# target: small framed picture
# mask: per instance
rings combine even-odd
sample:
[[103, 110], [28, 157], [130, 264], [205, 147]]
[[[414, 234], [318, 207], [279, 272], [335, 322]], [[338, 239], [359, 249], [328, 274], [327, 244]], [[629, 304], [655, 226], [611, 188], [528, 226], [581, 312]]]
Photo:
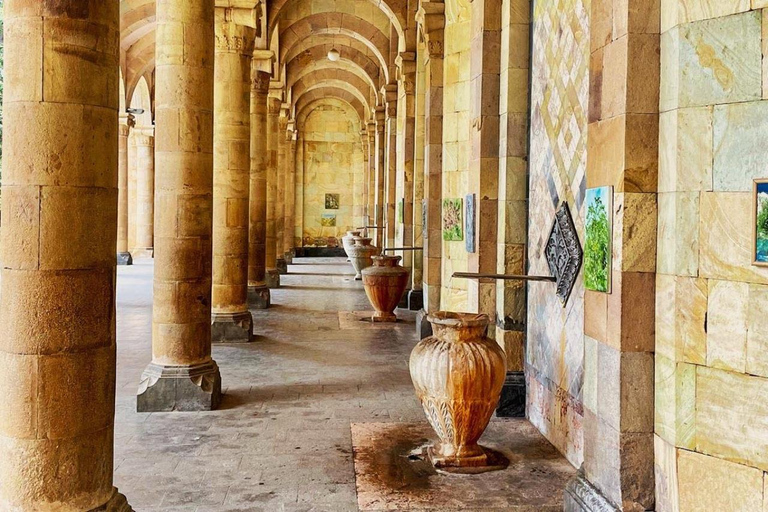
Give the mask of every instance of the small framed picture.
[[753, 258], [753, 265], [768, 267], [768, 178], [754, 180], [753, 211], [753, 228], [752, 232], [754, 253]]
[[586, 190], [586, 213], [584, 263], [584, 276], [586, 289], [604, 293], [611, 293], [612, 261], [612, 244], [613, 222], [612, 212], [613, 204], [613, 187], [600, 187]]
[[325, 209], [331, 209], [335, 210], [339, 209], [340, 199], [338, 194], [333, 194], [329, 193], [325, 195]]

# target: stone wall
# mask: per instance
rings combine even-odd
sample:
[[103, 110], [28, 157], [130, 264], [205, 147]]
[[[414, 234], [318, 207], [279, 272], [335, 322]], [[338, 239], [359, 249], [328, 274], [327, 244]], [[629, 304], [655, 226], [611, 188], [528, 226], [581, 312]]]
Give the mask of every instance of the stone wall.
[[[299, 126], [302, 147], [297, 156], [302, 159], [301, 171], [303, 175], [301, 187], [296, 187], [301, 193], [296, 202], [302, 206], [297, 211], [296, 221], [301, 230], [304, 245], [323, 245], [329, 237], [341, 238], [347, 231], [365, 224], [362, 214], [364, 203], [363, 185], [365, 177], [365, 165], [360, 141], [361, 125], [356, 113], [352, 108], [336, 100], [327, 100], [319, 103], [306, 118], [305, 122]], [[325, 194], [339, 194], [339, 208], [334, 210], [325, 208]], [[336, 215], [336, 226], [321, 226], [322, 214]]]
[[[533, 28], [532, 78], [528, 247], [529, 261], [528, 274], [550, 275], [544, 251], [558, 205], [563, 201], [568, 202], [578, 233], [584, 233], [583, 204], [585, 189], [587, 116], [589, 86], [589, 0], [538, 0], [534, 3]], [[530, 283], [528, 287], [528, 320], [526, 353], [527, 413], [533, 424], [578, 468], [583, 459], [582, 431], [583, 409], [581, 392], [584, 372], [584, 294], [583, 279], [579, 278], [568, 303], [563, 308], [550, 283]]]
[[768, 1], [741, 1], [663, 0], [661, 12], [662, 38], [658, 251], [656, 292], [656, 391], [655, 418], [656, 495], [658, 511], [729, 510], [763, 510], [764, 481], [768, 467], [768, 413], [764, 401], [768, 387], [768, 269], [752, 266], [752, 179], [768, 177], [766, 135], [768, 131], [768, 67], [761, 61], [768, 46], [768, 13]]
[[[443, 184], [442, 191], [443, 199], [464, 199], [469, 192], [470, 128], [470, 93], [471, 3], [467, 0], [449, 0], [446, 4], [445, 49], [443, 102]], [[477, 304], [469, 304], [467, 289], [469, 281], [459, 279], [451, 279], [453, 272], [468, 270], [468, 255], [464, 241], [442, 241], [442, 275], [441, 308], [445, 310], [458, 311], [469, 311], [477, 308]]]

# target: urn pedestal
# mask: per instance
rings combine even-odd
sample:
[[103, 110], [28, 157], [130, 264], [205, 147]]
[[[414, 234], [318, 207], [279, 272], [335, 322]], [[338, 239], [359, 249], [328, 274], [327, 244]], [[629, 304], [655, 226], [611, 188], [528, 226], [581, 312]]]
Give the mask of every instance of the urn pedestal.
[[434, 334], [418, 343], [411, 353], [409, 367], [416, 394], [422, 405], [428, 420], [440, 440], [429, 449], [430, 459], [436, 468], [450, 470], [454, 472], [474, 472], [495, 464], [489, 452], [477, 443], [485, 430], [498, 403], [506, 374], [505, 355], [496, 343], [485, 336], [489, 318], [485, 315], [445, 312], [437, 312], [426, 317], [432, 326]]
[[373, 239], [365, 237], [354, 237], [353, 242], [347, 253], [356, 272], [355, 280], [362, 280], [362, 270], [373, 265], [372, 257], [376, 255], [379, 251], [377, 247], [371, 245]]
[[368, 299], [376, 311], [372, 317], [373, 322], [396, 322], [397, 318], [394, 312], [404, 293], [409, 281], [409, 271], [399, 265], [400, 256], [381, 255], [372, 257], [374, 265], [362, 270], [363, 282]]
[[341, 238], [343, 248], [347, 256], [347, 261], [351, 261], [350, 258], [350, 249], [354, 244], [354, 238], [363, 236], [361, 234], [362, 232], [358, 230], [354, 230], [350, 231], [347, 231], [346, 235]]

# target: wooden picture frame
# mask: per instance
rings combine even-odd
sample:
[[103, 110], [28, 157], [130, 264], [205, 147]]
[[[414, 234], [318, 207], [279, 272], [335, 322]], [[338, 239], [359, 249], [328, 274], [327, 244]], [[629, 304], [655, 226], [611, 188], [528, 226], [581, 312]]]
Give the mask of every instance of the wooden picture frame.
[[[752, 266], [768, 267], [768, 237], [764, 237], [760, 236], [760, 228], [758, 224], [760, 214], [768, 215], [768, 178], [762, 178], [753, 180], [752, 209], [752, 237], [751, 235], [752, 243], [751, 247], [752, 255]], [[760, 206], [763, 201], [767, 203], [765, 206]], [[761, 199], [761, 195], [765, 195], [766, 197]], [[765, 213], [763, 213], [763, 208], [766, 208]], [[762, 251], [760, 246], [762, 244]]]

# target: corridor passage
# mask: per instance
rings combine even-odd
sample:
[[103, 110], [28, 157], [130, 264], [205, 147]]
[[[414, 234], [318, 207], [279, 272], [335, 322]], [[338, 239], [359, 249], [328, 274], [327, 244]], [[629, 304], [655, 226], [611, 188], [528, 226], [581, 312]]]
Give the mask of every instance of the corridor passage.
[[274, 308], [253, 312], [258, 339], [250, 344], [213, 346], [213, 356], [220, 366], [224, 393], [221, 409], [207, 413], [136, 413], [136, 387], [151, 352], [152, 263], [141, 259], [132, 267], [118, 267], [118, 356], [115, 458], [115, 481], [120, 491], [131, 496], [131, 506], [137, 511], [205, 511], [244, 510], [252, 511], [357, 510], [350, 422], [426, 422], [415, 396], [407, 368], [408, 355], [415, 344], [414, 314], [399, 309], [398, 313], [405, 322], [383, 326], [366, 325], [342, 312], [371, 310], [360, 282], [355, 282], [352, 267], [341, 258], [331, 259], [295, 259], [288, 275], [281, 276], [283, 287], [273, 291]]

